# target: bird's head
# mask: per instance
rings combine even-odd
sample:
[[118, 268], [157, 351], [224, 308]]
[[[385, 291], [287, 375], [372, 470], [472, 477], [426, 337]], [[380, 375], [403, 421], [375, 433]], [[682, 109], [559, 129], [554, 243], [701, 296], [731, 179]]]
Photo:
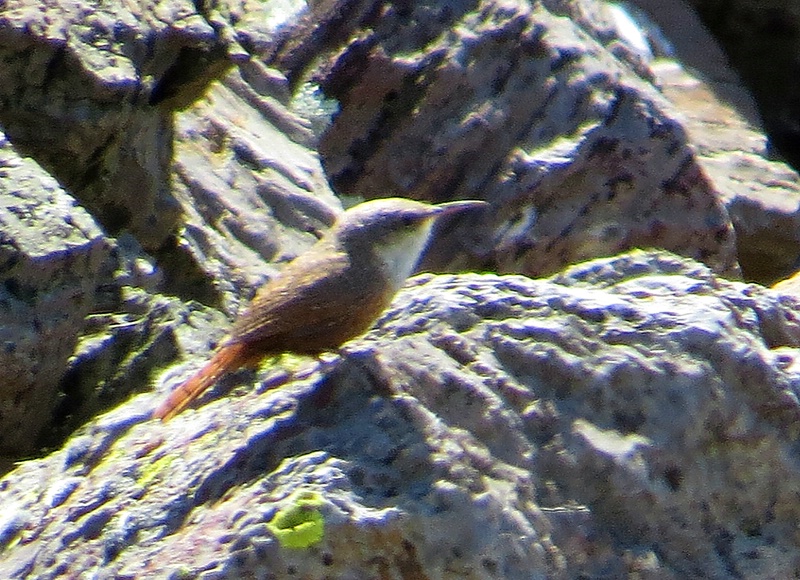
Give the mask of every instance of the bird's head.
[[434, 205], [403, 198], [386, 198], [365, 202], [351, 208], [340, 216], [331, 232], [348, 252], [367, 252], [379, 258], [384, 266], [383, 270], [392, 286], [399, 288], [413, 271], [427, 244], [435, 221], [443, 216], [487, 206], [486, 202], [474, 200], [459, 201]]

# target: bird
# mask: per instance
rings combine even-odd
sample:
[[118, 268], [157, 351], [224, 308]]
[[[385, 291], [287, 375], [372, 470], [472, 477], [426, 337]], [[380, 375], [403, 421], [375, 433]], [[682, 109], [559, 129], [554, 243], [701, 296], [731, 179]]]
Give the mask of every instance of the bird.
[[242, 367], [256, 366], [264, 357], [288, 353], [318, 357], [323, 353], [339, 349], [344, 343], [365, 333], [379, 317], [414, 270], [430, 239], [434, 223], [440, 218], [487, 206], [487, 202], [476, 200], [454, 201], [435, 205], [404, 198], [383, 198], [363, 202], [343, 212], [328, 231], [310, 248], [292, 261], [277, 275], [259, 288], [250, 304], [234, 322], [228, 335], [205, 366], [171, 392], [153, 412], [153, 417], [165, 421], [177, 415], [223, 376]]

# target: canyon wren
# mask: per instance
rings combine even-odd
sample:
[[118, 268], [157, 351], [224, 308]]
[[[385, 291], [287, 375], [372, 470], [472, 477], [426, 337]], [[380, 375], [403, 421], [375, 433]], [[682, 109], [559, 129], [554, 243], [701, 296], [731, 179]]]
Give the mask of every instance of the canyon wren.
[[343, 343], [366, 332], [388, 305], [414, 269], [429, 240], [434, 221], [441, 217], [484, 206], [484, 201], [468, 200], [433, 205], [402, 198], [387, 198], [362, 203], [342, 213], [333, 226], [317, 243], [286, 266], [279, 275], [261, 286], [248, 307], [234, 323], [228, 336], [205, 366], [173, 391], [153, 413], [154, 417], [167, 420], [179, 413], [224, 375], [244, 366], [253, 366], [266, 356], [289, 352], [317, 356], [324, 352], [338, 349]]

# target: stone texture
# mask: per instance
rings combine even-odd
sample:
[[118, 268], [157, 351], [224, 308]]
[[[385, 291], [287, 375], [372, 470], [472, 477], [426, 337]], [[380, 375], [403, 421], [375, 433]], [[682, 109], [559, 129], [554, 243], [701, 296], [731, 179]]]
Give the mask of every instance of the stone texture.
[[[796, 529], [798, 470], [793, 459], [797, 438], [800, 326], [798, 299], [759, 287], [720, 279], [703, 265], [667, 254], [642, 252], [578, 265], [548, 280], [492, 275], [426, 276], [415, 279], [366, 338], [349, 343], [346, 354], [319, 374], [272, 392], [245, 392], [211, 401], [164, 424], [146, 419], [157, 398], [145, 394], [91, 423], [51, 457], [22, 465], [0, 482], [2, 576], [51, 578], [57, 575], [239, 577], [571, 578], [583, 576], [674, 578], [794, 577], [800, 569]], [[300, 493], [316, 494], [324, 524], [323, 539], [304, 548], [282, 547], [268, 525], [279, 511], [292, 507]]]
[[311, 245], [341, 210], [341, 203], [329, 188], [313, 145], [315, 137], [305, 120], [289, 110], [288, 82], [283, 74], [252, 61], [210, 89], [206, 97], [176, 117], [174, 173], [174, 194], [182, 209], [184, 230], [172, 255], [162, 254], [168, 261], [182, 255], [192, 268], [179, 263], [167, 270], [172, 274], [167, 284], [173, 293], [220, 307], [234, 315], [242, 298], [249, 298], [257, 286], [276, 273], [276, 264], [286, 262]]
[[[731, 217], [737, 236], [737, 258], [747, 278], [767, 283], [784, 277], [798, 269], [800, 190], [796, 171], [771, 154], [756, 104], [723, 53], [718, 43], [703, 26], [692, 8], [682, 1], [656, 2], [649, 0], [637, 0], [636, 4], [647, 11], [660, 27], [660, 32], [667, 38], [675, 60], [653, 62], [651, 66], [660, 90], [683, 115], [683, 125], [697, 150], [698, 161], [718, 189]], [[775, 63], [758, 65], [767, 71]], [[766, 121], [774, 131], [776, 119]], [[766, 116], [776, 113], [767, 106]]]
[[[0, 217], [19, 242], [14, 248], [35, 288], [11, 304], [13, 342], [27, 368], [50, 378], [39, 415], [59, 417], [48, 432], [62, 435], [134, 392], [155, 389], [89, 422], [53, 454], [22, 465], [0, 482], [0, 577], [141, 576], [365, 578], [788, 577], [798, 576], [796, 525], [797, 298], [723, 279], [722, 274], [772, 279], [797, 257], [796, 174], [767, 157], [763, 137], [704, 83], [676, 65], [656, 64], [625, 43], [601, 3], [550, 0], [531, 6], [522, 2], [413, 3], [327, 2], [281, 14], [275, 3], [6, 3], [0, 16], [0, 123], [27, 160], [9, 154], [9, 214]], [[200, 365], [253, 285], [312, 242], [338, 208], [324, 171], [340, 194], [431, 198], [484, 197], [494, 203], [494, 219], [465, 227], [446, 223], [425, 268], [478, 268], [535, 274], [558, 272], [570, 262], [644, 245], [663, 246], [701, 259], [705, 266], [663, 254], [638, 254], [578, 266], [550, 280], [486, 276], [421, 278], [400, 297], [375, 330], [322, 372], [274, 391], [244, 373], [226, 378], [200, 408], [163, 425], [147, 420], [150, 410], [186, 371], [167, 362]], [[302, 549], [283, 547], [273, 524], [298, 506], [302, 491], [322, 499], [306, 511], [325, 520], [322, 540]], [[341, 106], [322, 136], [323, 167], [317, 157], [319, 129], [292, 106], [293, 91], [319, 83]], [[15, 422], [18, 440], [30, 442], [41, 429], [37, 422]], [[26, 377], [12, 356], [3, 383], [18, 388]], [[3, 277], [2, 293], [15, 294], [15, 279]], [[226, 397], [235, 385], [261, 384]], [[64, 216], [76, 216], [58, 239]]]
[[641, 55], [622, 37], [606, 4], [587, 0], [580, 2], [544, 2], [535, 10], [522, 3], [468, 3], [443, 6], [433, 2], [386, 10], [377, 21], [363, 19], [363, 4], [346, 4], [352, 18], [334, 18], [327, 4], [314, 13], [322, 32], [311, 34], [302, 25], [275, 57], [275, 64], [294, 79], [296, 63], [311, 60], [306, 51], [322, 51], [334, 41], [347, 46], [314, 75], [341, 102], [341, 111], [320, 145], [326, 167], [337, 190], [369, 197], [386, 193], [439, 200], [443, 194], [466, 197], [485, 196], [498, 204], [497, 220], [474, 232], [456, 232], [449, 243], [439, 242], [432, 264], [467, 250], [487, 268], [541, 275], [574, 261], [636, 247], [659, 246], [699, 258], [724, 272], [736, 272], [733, 253], [746, 278], [770, 283], [794, 270], [798, 255], [796, 172], [772, 156], [761, 130], [754, 102], [714, 41], [685, 2], [636, 2], [650, 14], [665, 45]]
[[[56, 195], [59, 210], [79, 203], [91, 214], [74, 220], [99, 223], [104, 231], [82, 228], [88, 238], [111, 249], [108, 263], [92, 260], [77, 263], [73, 273], [84, 280], [64, 279], [64, 294], [79, 287], [88, 291], [73, 302], [61, 300], [55, 306], [65, 323], [53, 337], [30, 346], [39, 314], [16, 303], [11, 308], [14, 320], [3, 328], [6, 340], [26, 362], [8, 366], [10, 375], [33, 368], [35, 388], [27, 389], [30, 380], [11, 382], [0, 399], [13, 441], [0, 445], [10, 460], [63, 443], [63, 438], [90, 417], [150, 385], [159, 371], [178, 356], [205, 355], [228, 325], [228, 319], [261, 281], [275, 272], [274, 262], [286, 261], [308, 246], [332, 219], [339, 201], [330, 193], [313, 147], [314, 136], [308, 123], [290, 110], [288, 83], [281, 73], [256, 62], [245, 62], [221, 84], [208, 85], [234, 63], [249, 58], [247, 50], [261, 49], [281, 21], [262, 4], [216, 5], [200, 15], [192, 3], [174, 2], [142, 5], [14, 2], [5, 4], [0, 18], [0, 86], [0, 123], [16, 147], [32, 156], [24, 165], [35, 177], [24, 180], [26, 200], [52, 200], [55, 183], [43, 167], [68, 187]], [[62, 280], [54, 275], [54, 280], [37, 280], [25, 288], [25, 301], [50, 303], [51, 287]], [[60, 271], [76, 250], [67, 255], [38, 253], [28, 275], [49, 269]], [[24, 221], [26, 240], [49, 239], [49, 225], [39, 218]], [[21, 392], [36, 403], [30, 413], [19, 404], [32, 404]], [[189, 107], [173, 117], [171, 108]], [[22, 235], [9, 228], [8, 236]]]
[[[65, 368], [60, 370], [63, 376], [59, 384], [60, 394], [48, 429], [38, 441], [36, 449], [58, 447], [73, 431], [96, 415], [126, 399], [133, 393], [148, 389], [160, 379], [173, 386], [172, 371], [163, 371], [179, 357], [204, 357], [211, 346], [221, 339], [228, 320], [223, 313], [196, 303], [185, 303], [175, 298], [148, 292], [141, 288], [123, 287], [121, 291], [89, 317], [80, 328], [80, 337]], [[128, 271], [130, 255], [121, 257], [117, 279], [109, 278], [107, 286], [118, 287]]]
[[[701, 169], [678, 114], [654, 87], [644, 63], [625, 53], [611, 53], [614, 37], [592, 20], [601, 8], [590, 2], [553, 7], [538, 4], [484, 2], [457, 6], [424, 3], [390, 11], [364, 31], [337, 58], [321, 82], [325, 91], [340, 101], [342, 109], [319, 145], [326, 169], [338, 190], [369, 197], [388, 192], [426, 199], [449, 197], [484, 197], [496, 206], [495, 216], [475, 236], [481, 243], [467, 245], [491, 270], [539, 275], [554, 272], [566, 264], [635, 247], [659, 246], [701, 259], [719, 271], [732, 275], [738, 271], [732, 223], [716, 186]], [[436, 257], [455, 252], [452, 246], [438, 244]]]
[[735, 0], [731, 2], [722, 2], [718, 0], [688, 0], [695, 10], [723, 47], [729, 60], [739, 73], [756, 99], [768, 133], [776, 151], [787, 158], [795, 167], [800, 159], [800, 126], [797, 121], [800, 116], [798, 105], [800, 95], [796, 81], [800, 68], [800, 6], [792, 0], [770, 0], [766, 2], [747, 0]]
[[[209, 84], [247, 54], [235, 38], [258, 40], [268, 32], [256, 26], [258, 14], [265, 15], [260, 2], [225, 3], [200, 14], [195, 3], [181, 0], [162, 2], [102, 2], [9, 0], [3, 4], [0, 24], [0, 120], [6, 133], [20, 150], [32, 156], [63, 183], [88, 207], [107, 230], [116, 233], [130, 230], [147, 250], [158, 249], [179, 225], [179, 207], [171, 195], [169, 183], [172, 131], [169, 111], [195, 101]], [[239, 22], [239, 29], [234, 33], [232, 21]]]
[[95, 294], [110, 272], [110, 246], [93, 220], [55, 181], [31, 160], [20, 157], [6, 139], [0, 137], [0, 346], [0, 455], [19, 457], [37, 450], [37, 437], [50, 425], [59, 394], [59, 381], [65, 373], [67, 360], [72, 354], [87, 316], [96, 302]]

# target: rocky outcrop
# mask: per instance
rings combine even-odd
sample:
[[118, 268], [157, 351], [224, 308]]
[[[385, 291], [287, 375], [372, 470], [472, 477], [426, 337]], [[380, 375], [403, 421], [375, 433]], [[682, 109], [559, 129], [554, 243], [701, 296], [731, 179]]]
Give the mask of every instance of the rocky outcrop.
[[[415, 5], [406, 13], [394, 13], [375, 23], [335, 61], [321, 86], [341, 103], [341, 110], [319, 145], [332, 184], [342, 190], [370, 197], [387, 191], [428, 199], [483, 196], [498, 207], [493, 219], [475, 236], [491, 269], [535, 275], [549, 274], [570, 263], [635, 247], [659, 246], [701, 259], [730, 276], [738, 272], [732, 223], [714, 183], [702, 171], [677, 114], [653, 85], [644, 64], [631, 53], [612, 54], [610, 35], [593, 21], [604, 16], [603, 9], [590, 3], [567, 14], [538, 5], [481, 3], [455, 12], [444, 5]], [[440, 242], [436, 255], [453, 251]], [[415, 25], [425, 19], [429, 27]]]
[[343, 355], [317, 374], [277, 390], [208, 397], [203, 405], [164, 424], [147, 417], [158, 397], [142, 395], [89, 425], [49, 458], [24, 464], [0, 483], [2, 576], [47, 578], [92, 573], [105, 577], [165, 577], [456, 578], [695, 577], [791, 577], [797, 572], [796, 491], [800, 477], [792, 458], [800, 409], [797, 352], [800, 336], [797, 299], [755, 286], [725, 281], [702, 265], [667, 254], [637, 253], [578, 266], [547, 280], [491, 275], [425, 276], [413, 280], [367, 337], [350, 343]]
[[[785, 156], [795, 167], [800, 159], [800, 149], [798, 145], [799, 128], [796, 120], [800, 114], [798, 108], [799, 96], [796, 80], [800, 64], [800, 5], [790, 0], [776, 0], [767, 5], [754, 0], [734, 0], [725, 4], [708, 0], [685, 0], [685, 4], [699, 15], [706, 27], [711, 30], [726, 53], [727, 59], [736, 69], [748, 88], [757, 99], [760, 112], [776, 153]], [[640, 2], [653, 3], [652, 0], [636, 0]]]
[[[701, 0], [691, 3], [699, 8], [699, 17], [687, 1], [636, 0], [635, 4], [647, 11], [669, 42], [671, 50], [661, 55], [674, 58], [653, 62], [651, 66], [662, 93], [684, 117], [683, 123], [697, 152], [699, 162], [720, 193], [733, 222], [737, 240], [737, 258], [748, 279], [769, 282], [782, 278], [797, 269], [798, 208], [800, 204], [800, 188], [796, 172], [778, 159], [776, 153], [784, 154], [791, 162], [797, 159], [789, 134], [794, 131], [787, 108], [791, 106], [793, 87], [777, 89], [772, 83], [782, 84], [787, 75], [794, 77], [793, 68], [782, 60], [792, 49], [784, 53], [774, 31], [761, 26], [768, 20], [792, 22], [791, 7], [779, 8], [780, 1], [767, 10], [762, 6], [747, 8], [747, 2], [726, 3], [723, 15]], [[725, 51], [704, 27], [704, 23], [715, 32]], [[755, 81], [753, 74], [770, 78], [769, 83]], [[766, 47], [782, 54], [765, 57]], [[768, 142], [762, 128], [762, 115], [770, 137]], [[742, 22], [749, 22], [747, 34], [740, 26]], [[752, 64], [743, 64], [742, 59], [752, 59]], [[750, 87], [758, 100], [750, 95]]]
[[[296, 14], [279, 13], [274, 3], [93, 3], [14, 0], [0, 14], [0, 123], [4, 132], [0, 267], [0, 452], [14, 459], [41, 451], [0, 480], [0, 576], [48, 578], [61, 575], [242, 577], [513, 578], [548, 577], [791, 577], [797, 574], [793, 450], [797, 409], [797, 298], [728, 278], [773, 281], [793, 269], [799, 252], [797, 177], [792, 169], [770, 157], [754, 111], [733, 74], [707, 81], [681, 65], [681, 55], [633, 41], [604, 2], [320, 3]], [[264, 373], [229, 376], [196, 408], [165, 424], [148, 420], [153, 406], [194, 366], [205, 360], [255, 286], [312, 243], [345, 203], [386, 194], [440, 200], [463, 197], [488, 199], [492, 207], [483, 223], [444, 223], [421, 268], [511, 273], [417, 278], [372, 331], [307, 377], [273, 390]], [[565, 266], [637, 247], [665, 248], [696, 260], [656, 251]]]
[[[276, 271], [275, 263], [289, 260], [313, 242], [341, 206], [328, 187], [313, 145], [314, 136], [306, 121], [289, 110], [288, 82], [278, 71], [245, 60], [273, 34], [263, 3], [219, 6], [201, 14], [192, 3], [95, 4], [6, 2], [0, 15], [0, 56], [8, 66], [0, 67], [0, 123], [5, 133], [2, 232], [8, 242], [4, 247], [2, 281], [11, 297], [0, 305], [5, 344], [0, 360], [8, 375], [0, 392], [3, 426], [0, 430], [0, 453], [12, 460], [63, 442], [63, 437], [100, 410], [150, 387], [150, 381], [182, 352], [204, 355], [253, 288]], [[221, 83], [214, 83], [237, 63], [242, 65]], [[173, 111], [202, 101], [178, 117]]]
[[85, 319], [98, 300], [102, 285], [113, 267], [110, 245], [95, 222], [54, 179], [29, 159], [22, 159], [7, 140], [0, 138], [0, 164], [2, 171], [0, 182], [0, 345], [0, 441], [0, 456], [16, 457], [37, 451], [37, 437], [51, 425], [53, 410], [59, 402], [58, 384], [77, 345]]

